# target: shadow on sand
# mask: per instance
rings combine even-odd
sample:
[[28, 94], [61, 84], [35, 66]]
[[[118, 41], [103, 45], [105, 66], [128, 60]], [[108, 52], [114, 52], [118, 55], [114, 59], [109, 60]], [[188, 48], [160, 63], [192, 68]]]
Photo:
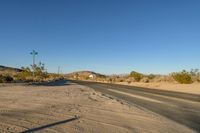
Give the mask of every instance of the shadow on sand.
[[68, 123], [79, 119], [79, 117], [76, 117], [69, 119], [57, 122], [42, 126], [30, 129], [26, 130], [20, 133], [30, 133], [35, 132], [46, 129], [47, 128], [53, 127], [58, 125]]
[[58, 81], [47, 82], [41, 83], [32, 83], [29, 85], [38, 86], [67, 86], [72, 84], [68, 81], [66, 80], [60, 80]]

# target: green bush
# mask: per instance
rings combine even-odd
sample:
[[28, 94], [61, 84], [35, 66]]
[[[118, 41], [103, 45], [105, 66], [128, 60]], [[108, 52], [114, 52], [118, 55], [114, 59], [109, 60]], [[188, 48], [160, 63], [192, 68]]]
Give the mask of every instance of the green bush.
[[144, 76], [143, 74], [133, 71], [132, 71], [129, 76], [134, 78], [135, 80], [135, 81], [139, 82]]
[[192, 78], [189, 72], [188, 72], [184, 70], [181, 72], [177, 72], [172, 74], [172, 76], [174, 79], [175, 80], [179, 83], [184, 84], [189, 84], [193, 83]]

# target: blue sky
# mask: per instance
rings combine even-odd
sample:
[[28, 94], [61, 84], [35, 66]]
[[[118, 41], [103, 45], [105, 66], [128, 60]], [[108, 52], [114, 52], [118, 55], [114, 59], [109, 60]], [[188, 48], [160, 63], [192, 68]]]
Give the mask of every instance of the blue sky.
[[40, 53], [37, 57], [37, 61], [41, 61], [45, 63], [49, 71], [56, 72], [59, 65], [63, 72], [70, 72], [80, 70], [90, 70], [106, 74], [121, 73], [128, 73], [133, 70], [139, 71], [145, 73], [159, 73], [166, 74], [175, 71], [179, 71], [183, 69], [200, 68], [200, 0], [0, 0], [0, 64], [15, 67], [27, 66], [32, 63], [30, 52], [34, 49]]

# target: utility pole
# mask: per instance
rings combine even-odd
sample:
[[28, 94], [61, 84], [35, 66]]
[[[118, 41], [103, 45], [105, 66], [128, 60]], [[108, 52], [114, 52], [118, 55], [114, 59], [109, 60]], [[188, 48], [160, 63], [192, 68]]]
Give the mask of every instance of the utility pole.
[[58, 76], [60, 73], [60, 65], [58, 68]]
[[62, 67], [60, 70], [60, 74], [62, 75]]
[[38, 52], [37, 52], [34, 50], [30, 53], [33, 57], [33, 62], [32, 66], [33, 72], [33, 78], [35, 75], [35, 58], [37, 54], [38, 56]]

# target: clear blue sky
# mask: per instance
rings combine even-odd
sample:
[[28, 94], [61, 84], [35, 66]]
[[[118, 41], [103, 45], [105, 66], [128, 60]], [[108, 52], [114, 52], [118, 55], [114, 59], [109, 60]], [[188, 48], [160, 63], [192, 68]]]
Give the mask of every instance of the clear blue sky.
[[0, 0], [0, 64], [9, 66], [18, 67], [25, 66], [31, 64], [32, 60], [30, 53], [33, 48], [38, 52], [37, 61], [41, 61], [45, 63], [49, 71], [56, 72], [58, 66], [62, 66], [63, 72], [68, 72], [80, 70], [92, 70], [98, 72], [107, 74], [118, 73], [127, 73], [133, 70], [139, 71], [145, 73], [161, 73], [166, 74], [173, 71], [178, 71], [183, 69], [200, 68], [200, 0]]

